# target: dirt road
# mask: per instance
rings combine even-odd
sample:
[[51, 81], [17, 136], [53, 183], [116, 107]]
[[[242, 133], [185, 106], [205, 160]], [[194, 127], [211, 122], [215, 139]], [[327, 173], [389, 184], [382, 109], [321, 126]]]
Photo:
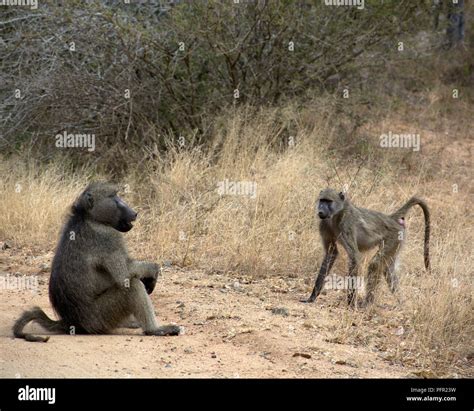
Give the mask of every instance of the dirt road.
[[[24, 308], [38, 305], [52, 316], [47, 294], [48, 272], [52, 253], [38, 255], [38, 250], [23, 250], [11, 248], [0, 252], [0, 274], [9, 276], [29, 274], [37, 276], [39, 284], [36, 291], [12, 289], [0, 289], [0, 377], [116, 377], [120, 378], [163, 377], [406, 377], [422, 372], [414, 366], [403, 364], [396, 360], [395, 354], [403, 340], [395, 306], [377, 307], [370, 313], [350, 312], [345, 305], [343, 292], [331, 291], [322, 296], [316, 304], [306, 305], [297, 301], [310, 290], [309, 279], [287, 278], [272, 278], [253, 280], [236, 275], [166, 269], [152, 297], [159, 320], [164, 323], [175, 322], [185, 327], [185, 334], [178, 337], [159, 338], [142, 336], [138, 330], [118, 329], [116, 335], [98, 336], [53, 335], [47, 343], [32, 343], [12, 338], [11, 325]], [[41, 331], [38, 326], [30, 326], [33, 331]], [[388, 319], [394, 317], [392, 325]]]

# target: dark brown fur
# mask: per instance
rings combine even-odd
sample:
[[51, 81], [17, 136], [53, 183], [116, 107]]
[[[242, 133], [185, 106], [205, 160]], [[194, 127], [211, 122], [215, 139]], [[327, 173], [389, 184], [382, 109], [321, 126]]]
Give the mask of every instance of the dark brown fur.
[[135, 317], [146, 335], [177, 335], [180, 331], [180, 327], [174, 325], [158, 327], [151, 300], [147, 294], [153, 291], [160, 268], [158, 264], [134, 260], [129, 257], [123, 238], [122, 233], [130, 230], [137, 215], [117, 195], [116, 187], [108, 183], [91, 183], [72, 206], [72, 211], [62, 231], [53, 261], [49, 287], [49, 295], [52, 306], [60, 319], [57, 321], [52, 320], [38, 307], [26, 312], [18, 319], [13, 328], [14, 336], [31, 341], [47, 341], [48, 337], [34, 336], [23, 332], [24, 326], [31, 321], [37, 322], [44, 328], [51, 332], [105, 334], [120, 326], [131, 317]]

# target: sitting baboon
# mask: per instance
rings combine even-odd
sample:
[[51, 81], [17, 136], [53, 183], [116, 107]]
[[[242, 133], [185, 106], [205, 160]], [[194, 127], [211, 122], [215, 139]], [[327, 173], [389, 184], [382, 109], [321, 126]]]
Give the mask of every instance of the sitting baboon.
[[[311, 295], [305, 302], [313, 302], [322, 290], [326, 276], [330, 271], [338, 255], [337, 243], [341, 244], [349, 256], [349, 278], [355, 278], [359, 273], [359, 266], [361, 258], [361, 251], [366, 251], [378, 246], [379, 250], [372, 259], [368, 267], [367, 294], [363, 306], [373, 302], [375, 289], [381, 274], [383, 273], [392, 292], [396, 292], [398, 281], [395, 271], [396, 259], [405, 235], [405, 215], [412, 206], [418, 205], [423, 209], [425, 221], [424, 257], [425, 266], [428, 270], [430, 266], [429, 253], [430, 215], [427, 205], [423, 200], [413, 197], [397, 211], [390, 215], [386, 215], [376, 211], [355, 207], [342, 192], [338, 193], [331, 189], [326, 189], [320, 192], [318, 204], [318, 215], [320, 219], [319, 229], [325, 252], [324, 258]], [[355, 305], [356, 292], [355, 288], [348, 288], [348, 304]]]
[[34, 336], [23, 332], [24, 326], [31, 321], [35, 321], [49, 331], [61, 333], [105, 334], [122, 325], [125, 320], [134, 317], [146, 335], [162, 336], [180, 334], [180, 327], [175, 325], [158, 326], [149, 294], [153, 291], [160, 269], [158, 264], [133, 260], [128, 255], [121, 232], [129, 231], [137, 215], [117, 194], [117, 187], [109, 183], [100, 182], [90, 184], [74, 203], [71, 212], [63, 229], [53, 260], [49, 286], [49, 295], [52, 306], [60, 319], [56, 321], [52, 320], [38, 306], [24, 313], [16, 322], [13, 328], [14, 336], [31, 341], [47, 341], [49, 337]]

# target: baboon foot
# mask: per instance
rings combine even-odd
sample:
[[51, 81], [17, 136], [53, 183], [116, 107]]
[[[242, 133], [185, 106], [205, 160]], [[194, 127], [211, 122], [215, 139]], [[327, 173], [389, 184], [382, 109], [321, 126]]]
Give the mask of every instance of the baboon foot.
[[355, 295], [351, 298], [348, 297], [347, 302], [349, 308], [353, 310], [363, 309], [366, 308], [367, 305], [369, 305], [366, 300], [366, 299], [357, 298], [357, 296]]
[[355, 294], [356, 293], [351, 293], [347, 295], [347, 303], [350, 308], [357, 308], [357, 298]]
[[359, 307], [359, 305], [355, 303], [349, 303], [348, 305], [349, 309], [354, 310], [358, 309]]
[[302, 303], [311, 303], [315, 301], [316, 300], [316, 296], [311, 295], [308, 299], [300, 299], [299, 301]]
[[177, 325], [163, 325], [165, 326], [161, 326], [154, 330], [148, 331], [145, 332], [146, 335], [159, 336], [175, 336], [179, 335], [183, 333], [183, 328]]

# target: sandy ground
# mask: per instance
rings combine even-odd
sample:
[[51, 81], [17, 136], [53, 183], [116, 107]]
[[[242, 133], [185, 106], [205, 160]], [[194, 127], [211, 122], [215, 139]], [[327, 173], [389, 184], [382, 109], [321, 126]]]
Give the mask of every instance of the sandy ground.
[[[114, 335], [90, 336], [52, 335], [48, 343], [32, 343], [12, 338], [11, 326], [23, 309], [36, 305], [42, 307], [49, 315], [53, 314], [48, 300], [47, 287], [52, 253], [43, 254], [38, 250], [13, 249], [0, 251], [0, 275], [37, 275], [39, 286], [36, 291], [0, 289], [0, 377], [114, 377], [118, 378], [165, 377], [349, 377], [357, 378], [410, 377], [422, 376], [425, 371], [396, 360], [394, 354], [403, 340], [395, 312], [395, 304], [375, 308], [372, 313], [349, 312], [345, 305], [343, 291], [329, 291], [314, 304], [303, 304], [298, 301], [310, 291], [310, 278], [271, 278], [255, 280], [236, 275], [166, 269], [152, 296], [158, 318], [162, 323], [175, 322], [185, 327], [185, 334], [178, 337], [149, 337], [140, 335], [140, 330], [118, 329]], [[42, 332], [39, 326], [29, 325], [31, 331]], [[394, 317], [392, 324], [384, 317]]]

